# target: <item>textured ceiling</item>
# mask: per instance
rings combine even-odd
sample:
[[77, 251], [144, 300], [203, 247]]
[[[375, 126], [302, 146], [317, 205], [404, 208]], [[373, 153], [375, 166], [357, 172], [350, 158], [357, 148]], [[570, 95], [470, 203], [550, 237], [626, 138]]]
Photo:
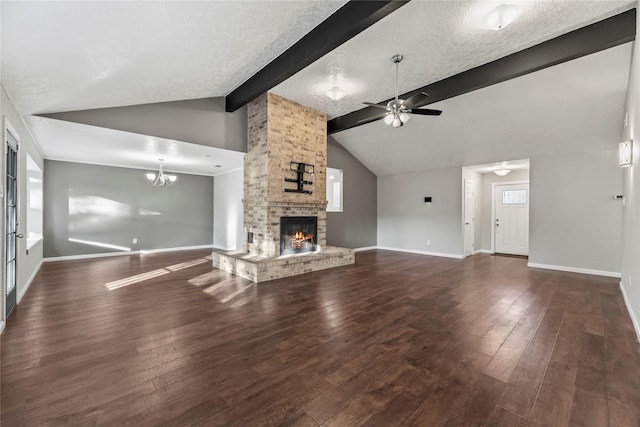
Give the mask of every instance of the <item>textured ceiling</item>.
[[487, 164], [467, 166], [470, 169], [478, 173], [483, 174], [488, 174], [500, 169], [517, 170], [528, 170], [530, 166], [530, 162], [529, 159], [519, 159], [521, 160], [516, 160], [496, 162]]
[[[482, 18], [501, 2], [485, 1], [422, 1], [414, 0], [372, 26], [322, 58], [274, 88], [273, 92], [302, 104], [327, 112], [330, 118], [363, 108], [362, 101], [378, 102], [394, 96], [394, 65], [389, 58], [398, 52], [406, 56], [400, 65], [399, 92], [404, 93], [526, 48], [628, 9], [637, 3], [633, 0], [613, 1], [562, 1], [558, 0], [510, 1], [521, 5], [521, 17], [502, 31], [485, 30], [481, 25]], [[332, 101], [324, 94], [332, 87], [338, 85], [347, 95], [339, 101]]]
[[447, 100], [432, 104], [428, 107], [444, 110], [440, 117], [415, 116], [403, 127], [395, 129], [379, 121], [331, 135], [378, 176], [417, 171], [430, 169], [481, 164], [587, 150], [609, 149], [620, 140], [623, 126], [624, 106], [629, 73], [632, 42]]
[[[25, 115], [221, 96], [229, 93], [345, 3], [341, 1], [171, 1], [47, 2], [1, 1], [2, 84], [21, 115]], [[378, 175], [441, 167], [488, 163], [611, 144], [619, 133], [631, 51], [627, 45], [432, 105], [445, 111], [441, 117], [414, 117], [407, 126], [396, 130], [377, 122], [336, 134], [335, 138]], [[633, 7], [637, 1], [513, 0], [522, 5], [522, 17], [501, 32], [482, 29], [478, 20], [498, 3], [491, 1], [412, 1], [273, 89], [275, 93], [326, 112], [333, 117], [362, 108], [362, 101], [376, 102], [393, 96], [394, 67], [389, 58], [397, 52], [406, 55], [400, 67], [400, 93], [405, 92], [501, 57]], [[143, 136], [27, 117], [27, 123], [48, 158], [153, 169], [156, 158], [175, 153], [175, 164], [166, 167], [177, 172], [212, 174], [211, 163], [226, 164], [227, 155], [220, 150], [202, 163], [207, 147], [191, 147], [179, 142]], [[336, 84], [348, 95], [334, 103], [323, 94]]]
[[206, 175], [216, 175], [243, 167], [244, 153], [133, 133], [40, 117], [31, 116], [25, 119], [27, 125], [40, 145], [43, 154], [46, 159], [142, 169], [157, 169], [160, 157], [165, 160], [165, 170], [173, 172]]
[[20, 114], [25, 115], [219, 96], [224, 96], [254, 74], [343, 5], [345, 1], [53, 1], [28, 2], [3, 0], [1, 17], [2, 83]]

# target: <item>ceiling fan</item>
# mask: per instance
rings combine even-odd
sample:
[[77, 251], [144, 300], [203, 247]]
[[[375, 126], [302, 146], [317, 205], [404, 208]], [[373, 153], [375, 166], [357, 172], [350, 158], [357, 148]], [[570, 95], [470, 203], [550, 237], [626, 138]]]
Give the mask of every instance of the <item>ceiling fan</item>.
[[[364, 102], [364, 104], [373, 107], [386, 110], [386, 113], [376, 116], [373, 120], [383, 119], [387, 125], [391, 125], [395, 128], [403, 126], [409, 119], [411, 114], [435, 116], [442, 114], [442, 110], [424, 109], [412, 109], [412, 107], [422, 96], [428, 96], [428, 94], [421, 92], [405, 100], [399, 99], [398, 94], [398, 65], [403, 59], [403, 55], [397, 54], [391, 58], [392, 62], [396, 64], [395, 83], [395, 98], [387, 103], [386, 106], [369, 102]], [[371, 121], [371, 119], [366, 119], [366, 121]]]

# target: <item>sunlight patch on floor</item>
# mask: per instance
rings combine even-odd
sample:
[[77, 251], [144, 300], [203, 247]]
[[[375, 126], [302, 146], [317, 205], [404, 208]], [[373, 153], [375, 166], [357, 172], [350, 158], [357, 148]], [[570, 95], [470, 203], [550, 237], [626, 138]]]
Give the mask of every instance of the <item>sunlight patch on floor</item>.
[[209, 258], [205, 257], [169, 266], [148, 272], [128, 277], [104, 284], [109, 291], [125, 287], [137, 283], [178, 271], [191, 267], [209, 262]]
[[177, 271], [208, 262], [208, 260], [204, 258], [200, 259], [181, 263], [166, 267], [167, 270], [172, 271]]
[[235, 279], [227, 279], [219, 282], [203, 290], [207, 294], [214, 297], [224, 304], [244, 292], [248, 289], [254, 286], [254, 283], [249, 283], [245, 285], [239, 285], [235, 283]]
[[144, 273], [119, 280], [107, 283], [105, 285], [109, 290], [113, 290], [117, 289], [147, 280], [165, 275], [170, 273], [170, 271], [163, 268]]
[[200, 275], [188, 280], [189, 283], [197, 287], [200, 287], [208, 285], [213, 284], [220, 274], [220, 270], [213, 270], [215, 271], [208, 272], [204, 274]]

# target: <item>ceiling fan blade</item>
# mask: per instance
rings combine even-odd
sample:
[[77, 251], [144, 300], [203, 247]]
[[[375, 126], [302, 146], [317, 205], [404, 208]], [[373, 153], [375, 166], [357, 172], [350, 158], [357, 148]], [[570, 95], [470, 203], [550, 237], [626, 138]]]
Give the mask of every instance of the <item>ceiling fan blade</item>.
[[387, 110], [387, 107], [382, 105], [369, 102], [363, 102], [363, 104], [373, 107]]
[[414, 109], [409, 113], [414, 114], [421, 115], [434, 116], [438, 116], [442, 114], [442, 110], [424, 109]]
[[385, 117], [388, 114], [384, 113], [386, 114], [382, 114], [359, 120], [358, 119], [357, 123], [367, 123], [371, 122], [376, 121]]
[[430, 96], [428, 94], [424, 92], [420, 92], [420, 93], [414, 95], [409, 98], [405, 101], [405, 105], [409, 108], [419, 102], [422, 98]]

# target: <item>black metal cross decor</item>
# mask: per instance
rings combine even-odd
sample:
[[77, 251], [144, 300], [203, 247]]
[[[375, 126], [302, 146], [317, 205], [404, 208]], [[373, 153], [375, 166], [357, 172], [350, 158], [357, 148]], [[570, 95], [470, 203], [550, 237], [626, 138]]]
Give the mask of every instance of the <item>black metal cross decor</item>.
[[297, 184], [297, 188], [293, 189], [288, 188], [283, 191], [288, 192], [301, 193], [308, 194], [312, 194], [312, 191], [304, 189], [304, 185], [313, 185], [313, 181], [305, 180], [304, 177], [305, 173], [312, 175], [314, 175], [314, 165], [305, 164], [305, 163], [290, 161], [290, 170], [296, 172], [297, 178], [285, 178], [285, 182], [291, 182]]

